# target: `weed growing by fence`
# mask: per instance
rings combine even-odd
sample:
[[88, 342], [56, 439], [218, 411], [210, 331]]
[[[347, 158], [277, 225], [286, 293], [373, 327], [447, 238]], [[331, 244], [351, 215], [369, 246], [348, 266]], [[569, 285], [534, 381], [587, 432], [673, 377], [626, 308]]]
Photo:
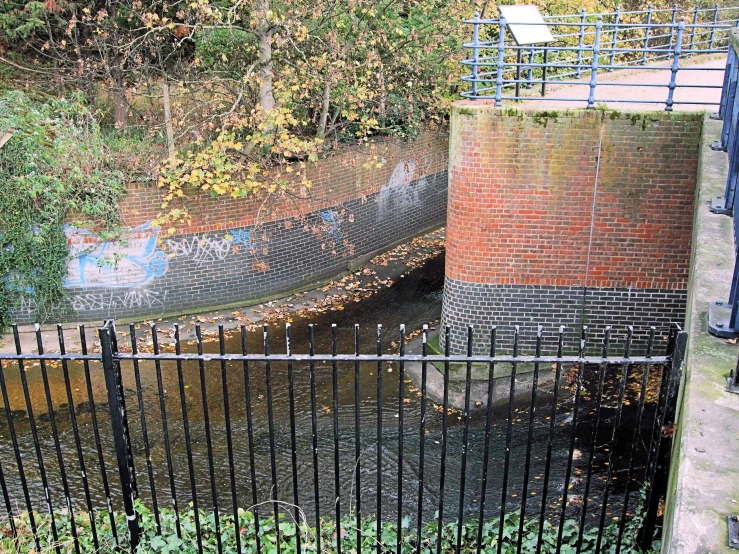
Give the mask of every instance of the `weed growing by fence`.
[[[162, 533], [158, 535], [154, 513], [137, 501], [142, 533], [137, 553], [197, 553], [198, 549], [194, 510], [179, 513], [180, 538], [177, 533], [177, 522], [174, 511], [167, 509], [159, 511]], [[4, 537], [0, 542], [0, 551], [40, 554], [52, 552], [57, 544], [63, 554], [75, 552], [69, 529], [69, 517], [63, 513], [56, 514], [56, 524], [59, 535], [58, 543], [53, 541], [49, 515], [35, 513], [41, 550], [38, 550], [31, 532], [27, 513], [15, 518], [18, 536], [14, 540], [8, 522], [2, 528]], [[320, 536], [304, 520], [296, 524], [289, 515], [279, 514], [279, 537], [282, 554], [296, 553], [296, 533], [300, 534], [301, 552], [316, 552], [320, 537], [320, 552], [331, 554], [337, 553], [337, 537], [335, 520], [322, 519]], [[341, 552], [357, 552], [358, 530], [362, 551], [375, 553], [377, 548], [376, 520], [362, 519], [361, 529], [356, 527], [356, 515], [351, 514], [341, 519]], [[242, 553], [257, 554], [255, 515], [252, 511], [239, 510], [239, 526], [242, 542]], [[263, 554], [274, 554], [278, 551], [274, 517], [264, 517], [265, 506], [258, 521], [260, 547]], [[502, 554], [514, 554], [517, 549], [520, 512], [514, 511], [506, 516], [503, 528]], [[214, 513], [199, 510], [200, 535], [204, 552], [217, 552]], [[483, 524], [481, 551], [486, 554], [497, 554], [499, 531], [498, 519], [494, 518]], [[95, 515], [101, 552], [114, 551], [115, 545], [107, 514], [98, 511]], [[233, 516], [220, 515], [220, 528], [224, 554], [236, 554]], [[95, 552], [90, 530], [90, 521], [85, 512], [75, 516], [81, 552]], [[627, 554], [640, 552], [635, 545], [637, 532], [642, 520], [638, 515], [625, 524], [621, 552]], [[561, 554], [575, 554], [578, 537], [578, 522], [569, 518], [564, 523]], [[523, 523], [522, 552], [535, 552], [539, 531], [537, 515]], [[421, 532], [422, 553], [437, 554], [438, 525], [435, 521], [423, 525]], [[473, 520], [464, 523], [461, 553], [471, 554], [477, 552], [478, 522]], [[620, 523], [613, 521], [604, 530], [600, 554], [615, 554]], [[380, 531], [382, 553], [396, 553], [397, 524], [384, 523]], [[453, 522], [443, 525], [441, 552], [447, 554], [456, 553], [457, 524]], [[556, 550], [558, 527], [546, 520], [542, 536], [542, 554], [553, 554]], [[408, 516], [403, 522], [403, 554], [416, 552], [416, 528]], [[595, 554], [597, 527], [584, 531], [581, 554]], [[127, 531], [125, 513], [116, 513], [117, 535], [122, 540], [121, 552], [131, 553], [126, 546]]]

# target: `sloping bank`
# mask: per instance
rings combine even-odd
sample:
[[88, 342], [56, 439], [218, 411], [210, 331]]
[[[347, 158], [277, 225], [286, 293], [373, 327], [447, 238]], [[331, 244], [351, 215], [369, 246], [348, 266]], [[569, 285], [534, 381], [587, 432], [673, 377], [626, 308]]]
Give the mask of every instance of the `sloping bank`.
[[[131, 319], [221, 308], [274, 297], [330, 279], [368, 259], [371, 255], [443, 224], [446, 219], [448, 140], [444, 130], [427, 130], [415, 140], [387, 139], [346, 147], [310, 166], [307, 175], [313, 185], [303, 198], [286, 197], [267, 205], [260, 200], [199, 196], [191, 202], [192, 223], [166, 239], [151, 223], [161, 209], [160, 193], [156, 185], [132, 185], [122, 205], [124, 219], [130, 228], [122, 242], [106, 242], [89, 231], [69, 226], [65, 229], [71, 253], [65, 287], [69, 294], [65, 311], [67, 321], [98, 321], [104, 318]], [[28, 300], [13, 310], [17, 323], [35, 322], [35, 306]]]

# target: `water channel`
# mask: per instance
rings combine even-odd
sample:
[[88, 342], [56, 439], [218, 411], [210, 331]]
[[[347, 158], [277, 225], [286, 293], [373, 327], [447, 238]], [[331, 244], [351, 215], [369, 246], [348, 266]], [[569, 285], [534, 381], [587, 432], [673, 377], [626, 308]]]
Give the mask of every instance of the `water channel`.
[[[363, 364], [360, 370], [360, 395], [355, 399], [354, 364], [339, 364], [338, 385], [340, 507], [344, 514], [354, 505], [355, 433], [355, 405], [359, 408], [361, 457], [359, 461], [362, 514], [373, 515], [379, 498], [385, 519], [394, 519], [398, 505], [398, 476], [402, 476], [402, 498], [406, 513], [414, 514], [419, 492], [419, 451], [421, 415], [420, 383], [407, 382], [404, 403], [398, 401], [398, 364], [383, 366], [382, 411], [382, 492], [377, 493], [378, 419], [377, 364]], [[353, 325], [359, 323], [361, 351], [370, 353], [376, 350], [376, 323], [382, 323], [388, 347], [402, 322], [410, 332], [440, 317], [445, 257], [440, 255], [365, 301], [293, 322], [293, 352], [308, 353], [308, 322], [316, 326], [316, 352], [331, 352], [331, 323], [338, 324], [339, 352], [353, 352]], [[191, 436], [189, 449], [185, 441], [176, 365], [164, 362], [161, 367], [175, 487], [180, 508], [191, 500], [188, 455], [192, 455], [199, 506], [212, 507], [205, 420], [198, 364], [183, 363], [184, 386]], [[320, 514], [327, 516], [334, 514], [334, 427], [331, 365], [316, 365], [318, 465]], [[315, 511], [311, 418], [310, 376], [307, 366], [295, 365], [295, 407], [299, 504], [310, 518]], [[238, 503], [245, 508], [253, 505], [243, 364], [227, 365], [229, 398]], [[139, 367], [156, 494], [160, 505], [171, 507], [170, 486], [155, 365], [142, 362]], [[220, 363], [206, 363], [205, 382], [218, 500], [224, 512], [230, 507], [229, 460], [224, 422], [224, 405]], [[279, 498], [291, 502], [293, 491], [287, 367], [276, 362], [272, 366], [275, 456]], [[271, 463], [265, 365], [254, 363], [249, 367], [258, 501], [269, 500], [271, 492]], [[573, 387], [567, 387], [568, 368], [564, 368], [552, 437], [551, 476], [547, 499], [553, 514], [561, 501], [572, 426]], [[6, 364], [4, 372], [24, 467], [35, 508], [42, 508], [43, 492], [18, 370], [16, 364]], [[83, 367], [76, 363], [69, 366], [70, 384], [93, 501], [98, 508], [105, 505]], [[84, 496], [61, 366], [48, 367], [51, 394], [72, 498], [76, 507], [83, 507]], [[615, 473], [608, 521], [620, 512], [637, 406], [639, 371], [631, 371], [622, 421], [613, 444]], [[507, 498], [511, 510], [520, 505], [529, 432], [530, 391], [523, 388], [515, 394]], [[26, 372], [54, 505], [63, 506], [63, 492], [39, 366], [28, 366]], [[531, 432], [531, 462], [528, 493], [529, 513], [538, 514], [550, 427], [551, 385], [539, 390], [536, 416]], [[593, 517], [597, 517], [607, 468], [620, 369], [608, 368], [590, 498]], [[424, 518], [431, 518], [438, 507], [443, 415], [434, 402], [429, 401], [426, 419], [424, 478]], [[582, 417], [579, 425], [569, 513], [576, 515], [592, 436], [598, 367], [592, 367], [585, 374]], [[464, 507], [466, 518], [478, 517], [486, 413], [483, 404], [470, 412]], [[493, 518], [501, 503], [508, 408], [507, 398], [494, 407], [487, 493], [489, 515]], [[446, 417], [449, 428], [446, 461], [445, 514], [453, 520], [459, 506], [464, 419], [458, 409]], [[133, 367], [122, 365], [139, 489], [144, 503], [152, 503]], [[114, 504], [119, 488], [102, 368], [97, 362], [90, 365], [92, 389]], [[25, 508], [6, 418], [0, 415], [0, 458], [13, 501]], [[642, 478], [654, 413], [654, 403], [648, 403], [640, 429], [635, 478]], [[284, 352], [284, 327], [271, 326], [271, 351]], [[249, 332], [248, 345], [251, 353], [262, 350], [262, 332]], [[403, 408], [403, 466], [398, 466], [399, 409]], [[226, 352], [241, 352], [241, 340], [238, 332], [227, 339]], [[205, 351], [218, 352], [218, 342], [205, 343]]]

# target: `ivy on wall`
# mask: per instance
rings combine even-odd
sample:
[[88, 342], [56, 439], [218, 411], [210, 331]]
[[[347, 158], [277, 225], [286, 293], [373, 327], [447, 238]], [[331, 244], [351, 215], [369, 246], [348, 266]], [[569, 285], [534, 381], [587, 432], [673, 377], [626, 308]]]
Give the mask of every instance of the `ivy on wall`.
[[124, 192], [124, 175], [110, 164], [106, 144], [95, 119], [80, 94], [62, 99], [54, 98], [39, 102], [20, 91], [9, 91], [0, 96], [0, 332], [12, 322], [11, 310], [23, 300], [32, 304], [40, 322], [47, 321], [62, 311], [69, 250], [64, 230], [65, 223], [73, 220], [76, 226], [90, 227], [94, 221], [97, 232], [109, 237], [114, 236], [119, 228], [118, 200]]

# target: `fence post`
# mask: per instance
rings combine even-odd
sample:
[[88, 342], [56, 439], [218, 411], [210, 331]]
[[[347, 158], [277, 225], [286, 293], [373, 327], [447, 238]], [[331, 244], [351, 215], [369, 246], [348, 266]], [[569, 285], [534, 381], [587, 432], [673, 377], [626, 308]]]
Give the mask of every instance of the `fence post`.
[[711, 29], [709, 46], [709, 50], [713, 50], [714, 48], [715, 31], [715, 27], [717, 23], [719, 6], [716, 4], [714, 9], [714, 13], [712, 25]]
[[99, 331], [101, 346], [101, 355], [105, 379], [119, 474], [122, 489], [123, 501], [129, 533], [131, 551], [135, 550], [139, 542], [139, 525], [138, 516], [135, 510], [134, 503], [137, 493], [135, 471], [131, 454], [124, 396], [119, 362], [115, 361], [113, 356], [115, 340], [115, 332], [113, 323], [109, 321]]
[[602, 28], [602, 16], [599, 15], [597, 19], [595, 40], [593, 48], [593, 57], [591, 67], [590, 90], [588, 101], [588, 108], [593, 108], [595, 100], [595, 90], [597, 82], [597, 74], [599, 66], [600, 45]]
[[533, 82], [532, 84], [533, 76], [533, 69], [532, 65], [534, 62], [535, 51], [533, 46], [532, 46], [529, 53], [529, 65], [527, 73], [527, 81], [526, 88], [529, 89], [533, 88]]
[[644, 50], [643, 54], [642, 65], [646, 65], [647, 61], [647, 52], [649, 43], [650, 31], [653, 13], [653, 8], [652, 4], [649, 4], [647, 15], [647, 19], [646, 26], [644, 44]]
[[505, 32], [506, 22], [505, 18], [501, 16], [499, 23], [499, 32], [498, 53], [496, 79], [496, 83], [495, 106], [498, 107], [502, 105], [502, 89], [503, 81], [505, 38]]
[[668, 50], [668, 60], [671, 55], [672, 47], [673, 49], [673, 38], [674, 30], [676, 23], [677, 19], [678, 5], [674, 3], [671, 20], [670, 35]]
[[613, 35], [612, 34], [611, 54], [609, 64], [609, 72], [614, 72], [614, 67], [617, 44], [617, 37], [619, 28], [620, 18], [620, 6], [618, 6], [615, 13]]
[[473, 100], [477, 95], [477, 82], [478, 74], [479, 52], [478, 44], [479, 40], [479, 27], [480, 15], [479, 11], [474, 13], [473, 43], [473, 72], [472, 90]]
[[699, 10], [697, 5], [694, 10], [693, 21], [693, 27], [691, 36], [690, 51], [691, 58], [694, 54], [695, 44], [695, 40], [699, 15]]
[[581, 73], [582, 53], [584, 45], [584, 36], [586, 17], [586, 11], [583, 7], [581, 11], [581, 16], [578, 47], [577, 58], [576, 78], [581, 78]]
[[679, 395], [680, 383], [685, 361], [688, 333], [678, 328], [671, 345], [671, 362], [665, 368], [655, 422], [655, 427], [649, 457], [646, 479], [647, 488], [646, 513], [643, 525], [636, 542], [642, 549], [647, 550], [651, 545], [656, 525], [658, 507], [662, 496], [667, 486], [667, 481], [669, 474], [669, 465], [675, 427], [676, 406]]
[[685, 24], [684, 19], [681, 18], [678, 26], [677, 39], [673, 53], [673, 60], [671, 70], [671, 80], [670, 80], [668, 96], [665, 111], [673, 111], [674, 99], [674, 93], [676, 86], [676, 78], [679, 68], [679, 59], [681, 52], [681, 47]]

